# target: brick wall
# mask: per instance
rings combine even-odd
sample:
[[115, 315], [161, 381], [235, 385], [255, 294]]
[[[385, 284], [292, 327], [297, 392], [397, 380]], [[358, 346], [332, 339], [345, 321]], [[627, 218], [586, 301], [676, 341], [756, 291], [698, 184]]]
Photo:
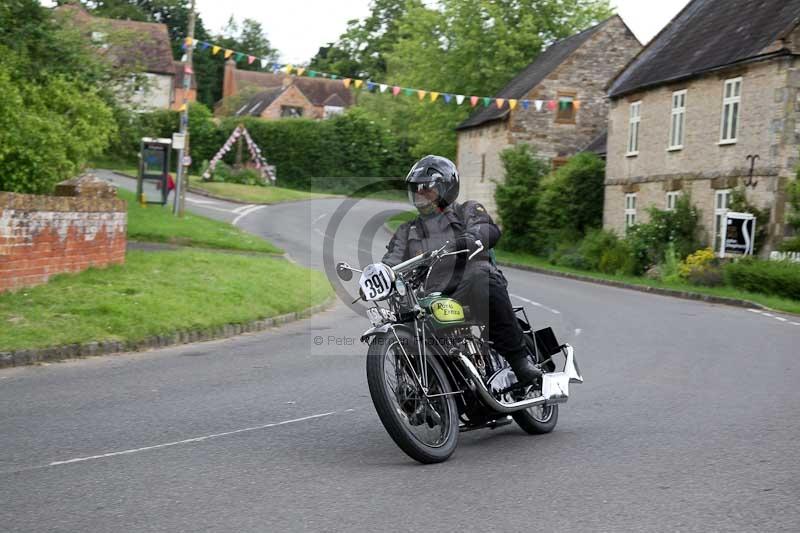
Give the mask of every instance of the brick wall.
[[125, 255], [127, 220], [126, 203], [116, 197], [115, 188], [91, 176], [83, 176], [58, 185], [55, 197], [0, 192], [0, 292], [43, 283], [52, 276], [64, 272], [76, 272], [90, 268], [124, 263]]
[[270, 119], [277, 119], [281, 118], [282, 107], [285, 106], [299, 107], [303, 109], [302, 117], [307, 118], [321, 118], [322, 114], [322, 106], [313, 106], [305, 96], [296, 86], [292, 85], [282, 93], [261, 113], [261, 118]]
[[[674, 182], [683, 192], [690, 193], [694, 204], [702, 211], [702, 222], [707, 235], [713, 230], [714, 190], [739, 187], [749, 172], [748, 154], [759, 154], [753, 175], [759, 182], [758, 187], [746, 189], [748, 200], [757, 206], [771, 208], [770, 239], [765, 252], [775, 245], [784, 231], [785, 207], [784, 186], [795, 173], [800, 138], [800, 63], [792, 58], [756, 63], [629, 95], [612, 101], [610, 109], [604, 218], [604, 226], [620, 233], [624, 231], [624, 192], [637, 192], [637, 221], [647, 221], [645, 209], [649, 204], [664, 209], [666, 191]], [[737, 143], [719, 145], [724, 80], [742, 76], [742, 92]], [[668, 151], [672, 92], [687, 89], [684, 140], [682, 149]], [[626, 156], [630, 102], [641, 101], [641, 115], [638, 156]]]

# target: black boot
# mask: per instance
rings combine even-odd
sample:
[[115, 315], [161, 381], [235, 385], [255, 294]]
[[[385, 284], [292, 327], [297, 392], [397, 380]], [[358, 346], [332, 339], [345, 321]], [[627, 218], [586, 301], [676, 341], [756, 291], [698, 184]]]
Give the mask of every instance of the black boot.
[[540, 378], [543, 373], [537, 368], [529, 357], [525, 356], [509, 359], [509, 363], [520, 384], [525, 385], [533, 383]]

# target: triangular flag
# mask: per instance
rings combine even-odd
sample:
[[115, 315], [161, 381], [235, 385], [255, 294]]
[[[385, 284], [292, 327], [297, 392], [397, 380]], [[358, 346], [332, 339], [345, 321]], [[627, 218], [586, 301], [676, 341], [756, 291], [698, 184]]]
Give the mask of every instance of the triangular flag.
[[536, 111], [541, 111], [543, 107], [543, 101], [541, 100], [535, 100], [534, 103]]
[[224, 55], [225, 59], [228, 59], [233, 54], [233, 50], [227, 49], [226, 48]]
[[193, 42], [193, 39], [190, 37], [186, 37], [184, 42], [186, 46], [191, 46]]
[[501, 98], [497, 98], [496, 101], [497, 108], [500, 109], [502, 108], [505, 102], [505, 99]]
[[268, 62], [267, 59], [262, 58], [261, 60], [260, 58], [260, 64], [262, 69], [265, 69]]
[[457, 105], [461, 105], [463, 103], [465, 96], [460, 94], [455, 96]]
[[516, 99], [509, 99], [509, 107], [511, 110], [515, 109], [516, 106], [518, 102]]
[[297, 68], [297, 72], [296, 72], [298, 76], [302, 76], [305, 71], [305, 68], [301, 67], [299, 68]]
[[443, 96], [445, 103], [449, 104], [450, 103], [452, 99], [452, 95], [448, 93], [445, 93]]
[[367, 90], [371, 92], [372, 91], [373, 91], [376, 85], [376, 84], [370, 81], [368, 81], [367, 84]]
[[388, 85], [386, 84], [379, 84], [379, 90], [382, 94], [387, 89]]
[[338, 76], [336, 74], [332, 74], [331, 73], [330, 78], [334, 80], [338, 79]]
[[573, 106], [575, 110], [577, 110], [579, 109], [581, 105], [581, 101], [577, 100], [574, 100], [573, 102]]
[[349, 78], [345, 78], [342, 80], [345, 87], [348, 88], [349, 88], [350, 84], [352, 80]]
[[555, 110], [557, 106], [556, 107], [556, 102], [553, 100], [548, 100], [547, 102], [547, 106], [548, 110]]
[[526, 99], [524, 100], [522, 100], [522, 105], [525, 110], [529, 109], [530, 101]]
[[212, 55], [214, 55], [218, 53], [220, 49], [220, 47], [216, 45], [215, 44], [212, 48]]
[[417, 90], [417, 94], [420, 101], [422, 101], [424, 98], [427, 92], [428, 91], [422, 90]]
[[438, 97], [440, 93], [438, 92], [431, 92], [430, 94], [430, 98], [431, 102], [435, 102]]
[[359, 79], [356, 79], [354, 83], [356, 89], [360, 89], [363, 84], [363, 80]]
[[293, 65], [289, 64], [287, 64], [285, 68], [287, 74], [291, 74], [293, 70]]
[[563, 110], [568, 109], [571, 103], [571, 101], [565, 100], [560, 100], [558, 104], [559, 105], [559, 109]]
[[489, 97], [484, 97], [482, 98], [484, 106], [487, 107], [489, 106], [491, 102], [491, 98]]
[[478, 97], [476, 96], [471, 96], [470, 99], [471, 106], [473, 107], [477, 104], [478, 100]]
[[187, 74], [194, 74], [192, 67], [190, 65], [186, 64], [184, 68], [184, 73]]
[[403, 88], [403, 92], [405, 96], [412, 96], [414, 92], [414, 89], [410, 88]]
[[312, 78], [317, 76], [317, 72], [313, 70], [309, 70], [308, 75], [309, 77], [313, 77]]
[[252, 64], [255, 59], [256, 59], [255, 56], [249, 55], [248, 56], [248, 64]]
[[186, 104], [182, 104], [179, 109], [180, 112], [186, 111], [187, 107]]
[[393, 96], [397, 96], [400, 93], [401, 89], [399, 86], [393, 86], [392, 88], [392, 92]]
[[201, 50], [205, 50], [209, 48], [210, 44], [207, 42], [201, 42]]
[[236, 62], [242, 60], [245, 56], [246, 55], [240, 52], [236, 52], [235, 59]]

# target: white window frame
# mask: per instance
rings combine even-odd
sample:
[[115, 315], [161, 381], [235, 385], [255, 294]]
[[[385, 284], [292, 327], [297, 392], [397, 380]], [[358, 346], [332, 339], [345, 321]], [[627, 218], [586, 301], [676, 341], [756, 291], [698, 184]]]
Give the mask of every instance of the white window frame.
[[632, 226], [636, 224], [636, 215], [637, 193], [625, 193], [625, 207], [624, 211], [625, 221], [625, 226], [626, 230]]
[[678, 199], [680, 195], [680, 191], [670, 191], [666, 193], [666, 211], [674, 211], [676, 207]]
[[635, 156], [639, 154], [639, 140], [641, 117], [641, 101], [631, 102], [629, 109], [629, 123], [627, 149], [626, 157]]
[[681, 90], [672, 92], [670, 125], [668, 150], [670, 151], [683, 149], [684, 143], [687, 90]]
[[741, 126], [740, 116], [741, 112], [741, 96], [743, 85], [743, 77], [731, 78], [725, 81], [723, 87], [723, 97], [720, 128], [720, 145], [729, 144], [737, 143], [739, 130]]
[[721, 253], [723, 242], [721, 238], [721, 231], [725, 223], [725, 218], [729, 210], [730, 201], [732, 197], [732, 193], [731, 189], [715, 190], [714, 201], [714, 221], [713, 244], [715, 253]]

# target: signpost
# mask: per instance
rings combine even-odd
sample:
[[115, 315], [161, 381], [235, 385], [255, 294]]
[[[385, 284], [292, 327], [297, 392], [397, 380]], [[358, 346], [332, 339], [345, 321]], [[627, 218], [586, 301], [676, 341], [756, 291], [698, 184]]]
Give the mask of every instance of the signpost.
[[[152, 138], [146, 137], [141, 139], [139, 168], [137, 184], [137, 198], [142, 205], [149, 204], [166, 204], [168, 193], [168, 175], [170, 164], [171, 140], [166, 138]], [[153, 183], [160, 192], [160, 201], [147, 201], [145, 187], [146, 183]]]
[[722, 259], [727, 255], [753, 255], [755, 235], [755, 216], [749, 213], [728, 212], [725, 217], [722, 229], [723, 245], [719, 255]]

